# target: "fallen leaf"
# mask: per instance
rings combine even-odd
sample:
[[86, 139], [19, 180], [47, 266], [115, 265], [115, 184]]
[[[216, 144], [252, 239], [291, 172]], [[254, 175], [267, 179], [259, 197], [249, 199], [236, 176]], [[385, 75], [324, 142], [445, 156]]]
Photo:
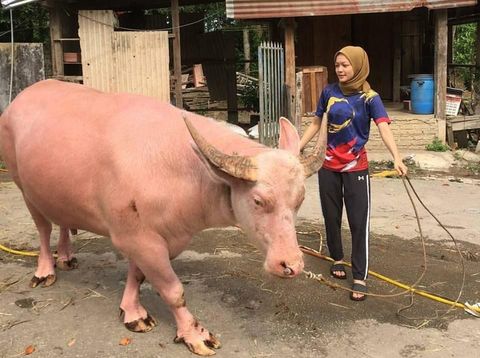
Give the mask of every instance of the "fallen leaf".
[[67, 345], [70, 347], [71, 347], [76, 343], [76, 339], [74, 338], [70, 340]]
[[125, 337], [126, 338], [122, 338], [119, 343], [119, 345], [125, 346], [130, 344], [132, 340], [131, 338]]
[[34, 351], [35, 353], [35, 347], [31, 345], [30, 345], [26, 347], [24, 351], [24, 355], [29, 355], [33, 353]]

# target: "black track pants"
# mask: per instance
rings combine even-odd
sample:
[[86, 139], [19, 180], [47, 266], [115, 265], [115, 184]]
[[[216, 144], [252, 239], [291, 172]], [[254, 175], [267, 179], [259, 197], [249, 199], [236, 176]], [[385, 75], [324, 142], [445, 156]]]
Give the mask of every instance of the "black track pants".
[[341, 228], [343, 204], [345, 202], [346, 210], [352, 238], [352, 254], [351, 258], [353, 279], [365, 280], [368, 274], [369, 242], [370, 191], [370, 181], [368, 169], [360, 171], [350, 172], [334, 172], [323, 168], [318, 172], [319, 180], [319, 186], [321, 205], [325, 223], [328, 249], [332, 258], [337, 261], [342, 260], [344, 257], [341, 234]]

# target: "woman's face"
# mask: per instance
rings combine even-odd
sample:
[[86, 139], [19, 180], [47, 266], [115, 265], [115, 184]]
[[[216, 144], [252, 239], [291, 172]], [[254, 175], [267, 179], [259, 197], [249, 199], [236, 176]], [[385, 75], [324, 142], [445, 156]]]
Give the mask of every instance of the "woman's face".
[[339, 80], [339, 82], [343, 83], [351, 79], [354, 75], [354, 71], [352, 66], [348, 59], [342, 54], [340, 54], [336, 57], [335, 62], [335, 71], [337, 76]]

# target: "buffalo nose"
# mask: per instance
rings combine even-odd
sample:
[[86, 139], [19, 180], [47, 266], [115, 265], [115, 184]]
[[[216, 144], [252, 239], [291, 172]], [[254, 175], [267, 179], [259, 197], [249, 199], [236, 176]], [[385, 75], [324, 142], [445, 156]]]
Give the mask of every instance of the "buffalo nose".
[[288, 266], [285, 262], [282, 262], [281, 265], [284, 269], [283, 270], [283, 274], [286, 276], [293, 276], [295, 273], [293, 269]]

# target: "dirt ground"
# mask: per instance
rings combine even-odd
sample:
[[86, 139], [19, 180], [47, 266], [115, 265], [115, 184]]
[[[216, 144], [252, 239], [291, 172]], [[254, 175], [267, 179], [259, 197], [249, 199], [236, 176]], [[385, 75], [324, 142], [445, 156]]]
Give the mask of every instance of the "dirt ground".
[[[184, 284], [189, 308], [207, 328], [218, 336], [224, 346], [216, 354], [221, 357], [477, 357], [480, 350], [480, 319], [442, 303], [416, 295], [405, 294], [393, 297], [372, 296], [360, 303], [350, 301], [347, 292], [301, 276], [291, 281], [269, 277], [262, 269], [263, 258], [238, 229], [228, 228], [204, 231], [196, 237], [189, 249], [173, 262], [174, 268]], [[74, 240], [80, 267], [72, 272], [57, 271], [58, 279], [53, 287], [30, 289], [28, 283], [35, 269], [36, 258], [13, 256], [0, 250], [0, 357], [21, 356], [28, 346], [35, 347], [32, 357], [193, 357], [184, 346], [173, 343], [175, 327], [172, 315], [148, 283], [142, 285], [141, 300], [159, 324], [151, 333], [135, 334], [127, 331], [118, 319], [118, 308], [125, 282], [127, 263], [111, 245], [108, 239], [80, 231]], [[480, 302], [480, 181], [476, 178], [453, 178], [446, 175], [419, 175], [411, 181], [424, 201], [454, 235], [464, 256], [465, 282], [462, 289], [462, 261], [448, 237], [437, 223], [419, 210], [426, 243], [426, 273], [418, 287], [434, 294], [454, 300], [462, 290], [461, 302]], [[413, 210], [400, 179], [372, 179], [373, 205], [371, 221], [370, 270], [407, 284], [416, 282], [424, 267], [423, 251]], [[38, 248], [36, 231], [18, 191], [6, 175], [0, 175], [0, 243], [17, 249], [33, 250]], [[320, 245], [319, 235], [314, 232], [324, 233], [316, 191], [316, 179], [312, 176], [307, 184], [308, 196], [300, 212], [297, 226], [300, 244], [317, 249]], [[369, 292], [385, 295], [397, 294], [402, 290], [371, 275], [369, 282]], [[306, 270], [321, 274], [330, 281], [328, 261], [306, 256]], [[350, 252], [348, 231], [344, 225], [346, 253]], [[335, 282], [347, 286], [352, 284], [350, 274], [348, 280]], [[132, 338], [128, 345], [119, 345], [122, 338]], [[323, 254], [327, 252], [323, 241]]]

